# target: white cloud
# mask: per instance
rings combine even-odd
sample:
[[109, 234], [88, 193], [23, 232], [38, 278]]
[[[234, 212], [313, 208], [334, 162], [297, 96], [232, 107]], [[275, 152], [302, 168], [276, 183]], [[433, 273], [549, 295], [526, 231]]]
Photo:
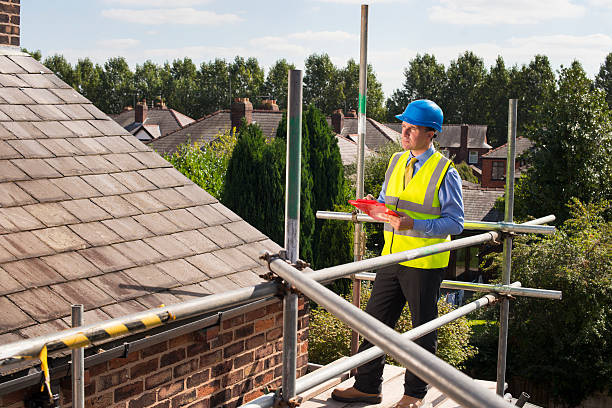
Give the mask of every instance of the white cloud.
[[429, 11], [429, 19], [435, 22], [450, 24], [471, 25], [522, 24], [534, 24], [544, 21], [565, 18], [578, 18], [583, 16], [586, 10], [583, 6], [574, 4], [569, 0], [542, 0], [538, 1], [528, 0], [439, 0], [440, 5], [431, 7]]
[[164, 7], [171, 8], [190, 7], [198, 5], [206, 4], [210, 3], [210, 0], [171, 0], [173, 1], [165, 0], [104, 0], [105, 3], [116, 4], [125, 7], [140, 7], [153, 8], [157, 7], [162, 8]]
[[337, 42], [358, 40], [359, 36], [342, 31], [323, 31], [315, 32], [308, 30], [310, 31], [289, 34], [288, 37], [293, 39], [306, 41], [325, 42], [331, 42], [329, 41]]
[[140, 40], [128, 38], [124, 38], [120, 39], [111, 39], [101, 40], [96, 43], [100, 46], [104, 48], [119, 49], [125, 49], [134, 47], [140, 44]]
[[607, 8], [612, 9], [612, 0], [588, 0], [588, 3], [590, 6], [602, 8]]
[[285, 37], [265, 36], [267, 37], [260, 37], [249, 40], [249, 43], [252, 47], [251, 51], [257, 50], [265, 52], [271, 52], [277, 55], [290, 56], [300, 56], [309, 52], [308, 48], [306, 48], [300, 45], [292, 43]]
[[207, 46], [186, 46], [184, 47], [160, 48], [148, 49], [144, 51], [146, 55], [152, 56], [156, 60], [160, 61], [188, 57], [195, 61], [208, 61], [217, 58], [233, 59], [237, 54], [246, 58], [250, 54], [248, 50], [242, 47], [229, 47]]
[[373, 4], [388, 3], [407, 3], [411, 1], [412, 0], [371, 0], [369, 1], [365, 0], [315, 0], [317, 1], [327, 3], [350, 4], [366, 4], [366, 3], [371, 5]]
[[212, 11], [198, 10], [191, 8], [178, 8], [174, 9], [147, 9], [143, 10], [131, 9], [107, 9], [102, 11], [102, 16], [112, 19], [125, 22], [138, 24], [153, 25], [171, 24], [182, 25], [204, 25], [213, 26], [243, 21], [242, 18], [234, 14], [218, 14]]

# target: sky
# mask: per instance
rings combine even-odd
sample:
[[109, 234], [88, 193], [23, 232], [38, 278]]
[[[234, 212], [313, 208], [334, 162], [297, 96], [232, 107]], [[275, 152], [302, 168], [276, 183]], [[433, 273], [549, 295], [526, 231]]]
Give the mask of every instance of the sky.
[[548, 56], [555, 71], [577, 59], [591, 78], [595, 76], [608, 53], [612, 52], [612, 0], [431, 0], [373, 0], [367, 3], [362, 0], [29, 0], [21, 3], [21, 46], [31, 50], [40, 50], [44, 57], [61, 53], [72, 63], [85, 56], [100, 64], [114, 56], [124, 56], [132, 68], [148, 60], [158, 63], [188, 57], [198, 64], [218, 58], [233, 60], [235, 56], [255, 57], [266, 70], [279, 59], [284, 58], [302, 70], [306, 57], [314, 53], [327, 53], [337, 67], [343, 67], [350, 58], [359, 61], [361, 4], [369, 4], [367, 60], [373, 67], [387, 97], [404, 82], [403, 71], [417, 54], [432, 54], [446, 66], [468, 49], [483, 59], [487, 67], [493, 65], [498, 55], [502, 56], [507, 66], [528, 64], [537, 53]]

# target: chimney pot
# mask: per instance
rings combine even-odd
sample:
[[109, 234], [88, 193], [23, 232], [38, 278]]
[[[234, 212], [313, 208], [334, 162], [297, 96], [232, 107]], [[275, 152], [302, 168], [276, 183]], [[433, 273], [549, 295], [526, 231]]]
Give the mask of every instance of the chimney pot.
[[277, 104], [276, 105], [276, 100], [272, 99], [266, 99], [262, 100], [262, 107], [264, 110], [279, 111], [279, 108]]
[[247, 124], [252, 124], [253, 106], [249, 99], [250, 98], [235, 98], [231, 106], [230, 114], [231, 120], [231, 124], [232, 128], [236, 128], [236, 132], [240, 130], [242, 119], [244, 118]]
[[142, 102], [137, 103], [135, 110], [135, 122], [140, 123], [144, 123], [146, 119], [148, 110], [146, 99], [143, 99]]
[[332, 127], [335, 133], [337, 134], [341, 134], [344, 126], [344, 117], [342, 109], [337, 109], [332, 113], [331, 117]]
[[357, 117], [357, 113], [355, 109], [350, 109], [352, 110], [349, 110], [345, 116], [345, 117], [349, 117], [353, 118]]

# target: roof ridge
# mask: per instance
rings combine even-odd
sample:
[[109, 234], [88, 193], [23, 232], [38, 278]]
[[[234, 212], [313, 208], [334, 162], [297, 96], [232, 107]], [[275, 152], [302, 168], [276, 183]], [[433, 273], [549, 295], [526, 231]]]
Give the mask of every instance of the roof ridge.
[[199, 119], [198, 119], [191, 123], [164, 135], [154, 140], [157, 141], [163, 139], [175, 133], [198, 123], [218, 114], [229, 110], [225, 109], [221, 109], [214, 112]]
[[[508, 143], [506, 141], [506, 143], [497, 147], [482, 155], [481, 157], [484, 157], [489, 155], [507, 146]], [[522, 136], [520, 136], [516, 138], [516, 140], [523, 139], [531, 140], [526, 137]]]

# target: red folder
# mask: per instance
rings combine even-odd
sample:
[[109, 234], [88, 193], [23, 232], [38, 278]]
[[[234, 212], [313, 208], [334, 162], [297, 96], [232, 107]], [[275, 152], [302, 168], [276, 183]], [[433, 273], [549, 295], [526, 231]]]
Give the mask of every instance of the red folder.
[[349, 200], [348, 202], [360, 210], [364, 212], [373, 218], [382, 221], [387, 221], [387, 217], [382, 216], [387, 215], [399, 216], [399, 214], [387, 208], [384, 203], [381, 203], [375, 200], [357, 199], [359, 200]]

